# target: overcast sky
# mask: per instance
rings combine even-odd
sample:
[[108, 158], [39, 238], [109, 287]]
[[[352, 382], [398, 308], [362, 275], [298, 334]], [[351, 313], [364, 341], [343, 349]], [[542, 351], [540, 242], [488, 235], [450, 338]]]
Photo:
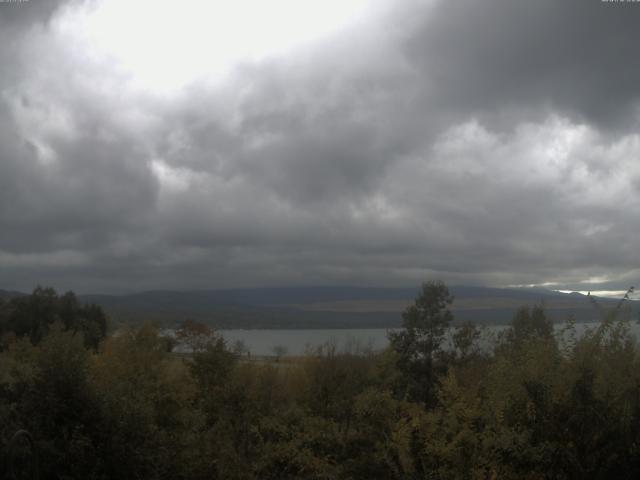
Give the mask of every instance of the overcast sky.
[[0, 288], [29, 290], [39, 283], [80, 292], [122, 292], [156, 288], [210, 288], [287, 285], [351, 285], [412, 286], [431, 278], [451, 283], [498, 286], [543, 284], [562, 289], [617, 290], [636, 284], [640, 275], [640, 3], [607, 3], [596, 0], [319, 0], [225, 1], [25, 0], [0, 7]]

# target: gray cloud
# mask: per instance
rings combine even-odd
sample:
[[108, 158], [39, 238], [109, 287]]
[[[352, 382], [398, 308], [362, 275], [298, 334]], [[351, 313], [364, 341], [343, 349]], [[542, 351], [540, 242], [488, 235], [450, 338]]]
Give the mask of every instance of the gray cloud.
[[26, 10], [0, 5], [0, 25], [10, 25], [13, 42], [0, 45], [0, 58], [15, 69], [0, 72], [0, 287], [27, 289], [39, 282], [82, 291], [122, 291], [160, 287], [179, 288], [299, 284], [411, 285], [434, 276], [452, 282], [496, 285], [552, 283], [572, 287], [626, 288], [639, 274], [632, 261], [640, 222], [634, 210], [640, 205], [638, 102], [639, 67], [633, 56], [640, 5], [594, 2], [426, 1], [382, 2], [381, 15], [293, 54], [240, 63], [225, 83], [194, 82], [177, 95], [162, 96], [132, 88], [126, 74], [108, 59], [87, 55], [55, 25], [67, 7], [30, 1]]
[[609, 3], [598, 0], [556, 2], [551, 0], [524, 3], [505, 0], [490, 0], [486, 2], [463, 1], [438, 5], [433, 13], [423, 15], [424, 20], [415, 35], [408, 38], [405, 47], [408, 54], [434, 84], [431, 100], [442, 109], [466, 115], [470, 112], [484, 113], [504, 110], [529, 111], [539, 109], [555, 111], [560, 110], [573, 117], [605, 128], [616, 127], [631, 130], [637, 126], [640, 73], [640, 66], [634, 60], [639, 10], [632, 2]]
[[23, 29], [37, 23], [47, 23], [59, 8], [62, 5], [70, 2], [67, 0], [30, 0], [28, 1], [21, 1], [5, 2], [0, 13], [0, 24], [6, 29]]

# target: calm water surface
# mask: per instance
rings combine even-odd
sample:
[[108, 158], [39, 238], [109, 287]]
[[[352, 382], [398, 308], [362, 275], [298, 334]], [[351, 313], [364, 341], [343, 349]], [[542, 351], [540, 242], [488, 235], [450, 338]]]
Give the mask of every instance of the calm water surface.
[[[277, 346], [283, 346], [286, 350], [288, 355], [301, 355], [309, 350], [329, 342], [335, 343], [339, 350], [370, 348], [377, 350], [384, 349], [388, 344], [387, 333], [394, 329], [316, 329], [312, 330], [292, 329], [251, 329], [247, 330], [237, 329], [219, 331], [227, 342], [227, 344], [231, 349], [236, 341], [241, 340], [253, 355], [274, 355], [273, 348]], [[483, 328], [481, 340], [481, 345], [490, 345], [492, 341], [507, 326], [488, 326]], [[595, 327], [597, 322], [576, 324], [576, 333], [579, 335], [587, 329]], [[631, 322], [630, 326], [633, 333], [640, 338], [640, 325], [636, 322]], [[563, 328], [565, 324], [556, 324], [556, 330]]]

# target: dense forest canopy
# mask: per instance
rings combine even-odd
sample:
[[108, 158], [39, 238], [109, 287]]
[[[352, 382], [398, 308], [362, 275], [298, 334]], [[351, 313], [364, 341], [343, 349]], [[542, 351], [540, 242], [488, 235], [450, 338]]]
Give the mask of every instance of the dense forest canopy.
[[621, 307], [603, 314], [600, 324], [579, 337], [570, 319], [559, 333], [553, 331], [542, 307], [522, 308], [489, 350], [477, 348], [481, 332], [470, 323], [455, 328], [453, 349], [443, 349], [443, 332], [453, 319], [449, 308], [451, 296], [445, 284], [428, 281], [403, 316], [403, 329], [390, 337], [390, 347], [381, 353], [356, 348], [341, 352], [332, 343], [316, 348], [302, 358], [283, 357], [276, 361], [250, 361], [228, 347], [218, 333], [196, 322], [184, 322], [179, 337], [191, 343], [193, 355], [171, 353], [171, 344], [151, 325], [120, 329], [118, 335], [105, 336], [105, 318], [97, 308], [78, 304], [72, 293], [59, 296], [51, 290], [38, 288], [31, 296], [4, 301], [1, 305], [0, 387], [1, 467], [9, 465], [8, 441], [15, 431], [26, 428], [33, 436], [38, 454], [41, 478], [94, 479], [497, 479], [637, 478], [640, 469], [640, 361], [638, 346]]
[[102, 308], [94, 304], [87, 304], [79, 302], [75, 294], [71, 291], [59, 296], [53, 288], [36, 287], [31, 295], [18, 296], [8, 299], [0, 298], [0, 342], [0, 346], [10, 341], [12, 337], [28, 337], [33, 343], [37, 343], [46, 336], [50, 329], [56, 322], [60, 323], [65, 330], [81, 334], [86, 346], [96, 349], [107, 333], [107, 318]]

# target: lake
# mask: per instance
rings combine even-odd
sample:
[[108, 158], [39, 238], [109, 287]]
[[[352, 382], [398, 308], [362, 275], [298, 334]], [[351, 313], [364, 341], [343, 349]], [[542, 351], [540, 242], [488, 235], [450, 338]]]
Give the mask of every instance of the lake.
[[[286, 350], [288, 355], [301, 355], [311, 348], [317, 347], [327, 342], [334, 342], [339, 350], [349, 349], [353, 350], [356, 346], [363, 347], [369, 347], [375, 350], [383, 350], [388, 344], [387, 333], [394, 329], [314, 329], [310, 330], [300, 329], [232, 329], [218, 331], [225, 339], [229, 348], [232, 348], [234, 343], [239, 340], [244, 343], [252, 355], [273, 355], [273, 347], [282, 345]], [[507, 327], [503, 325], [484, 326], [482, 336], [481, 345], [490, 345], [492, 338]], [[579, 335], [587, 329], [597, 326], [598, 322], [576, 323], [576, 331]], [[640, 338], [640, 325], [636, 322], [630, 322], [631, 331]], [[561, 329], [565, 324], [561, 323], [554, 326], [557, 330]]]
[[274, 330], [264, 329], [252, 329], [246, 330], [239, 329], [235, 330], [220, 330], [219, 332], [225, 339], [230, 349], [237, 340], [243, 341], [252, 355], [273, 355], [273, 346], [282, 346], [286, 348], [288, 355], [302, 355], [310, 348], [316, 347], [328, 342], [334, 342], [340, 350], [357, 345], [364, 347], [370, 347], [375, 350], [382, 350], [389, 344], [386, 336], [389, 329], [314, 329], [310, 330], [302, 329], [278, 329]]

